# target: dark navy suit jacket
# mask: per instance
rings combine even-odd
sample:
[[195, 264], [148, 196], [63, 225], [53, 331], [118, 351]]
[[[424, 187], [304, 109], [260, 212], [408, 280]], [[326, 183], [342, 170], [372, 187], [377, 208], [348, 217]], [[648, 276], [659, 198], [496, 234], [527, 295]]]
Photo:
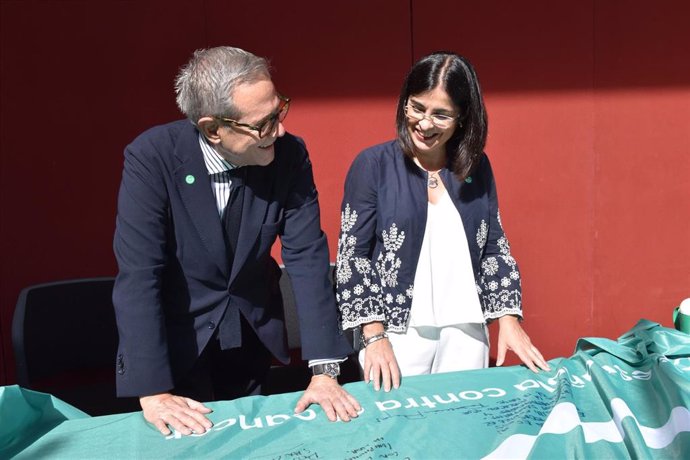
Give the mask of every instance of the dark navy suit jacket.
[[231, 264], [227, 258], [222, 226], [195, 127], [187, 120], [151, 128], [126, 147], [123, 175], [120, 189], [114, 248], [119, 267], [113, 295], [120, 338], [117, 360], [117, 390], [119, 396], [141, 396], [173, 389], [177, 378], [190, 369], [209, 340], [227, 308], [238, 308], [271, 353], [283, 363], [289, 360], [279, 284], [280, 270], [269, 252], [277, 236], [281, 237], [283, 261], [293, 284], [298, 311], [304, 359], [344, 357], [352, 351], [339, 329], [334, 294], [328, 278], [329, 258], [326, 237], [321, 228], [317, 193], [306, 148], [300, 138], [287, 134], [275, 142], [276, 158], [269, 166], [247, 166], [244, 204], [235, 259]]

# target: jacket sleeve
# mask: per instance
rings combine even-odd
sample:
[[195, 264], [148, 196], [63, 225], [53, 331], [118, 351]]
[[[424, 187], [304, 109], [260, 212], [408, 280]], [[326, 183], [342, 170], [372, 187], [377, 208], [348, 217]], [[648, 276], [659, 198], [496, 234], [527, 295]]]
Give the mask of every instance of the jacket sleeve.
[[377, 189], [379, 170], [377, 160], [365, 151], [355, 159], [347, 175], [341, 209], [341, 224], [336, 265], [336, 298], [339, 307], [343, 329], [353, 328], [372, 321], [385, 321], [386, 318], [380, 283], [372, 260], [376, 242], [377, 214]]
[[168, 198], [160, 165], [131, 145], [125, 151], [124, 169], [118, 199], [118, 211], [114, 241], [114, 250], [119, 269], [113, 293], [113, 298], [119, 334], [119, 346], [117, 360], [117, 391], [119, 396], [141, 396], [169, 390], [174, 386], [168, 355], [168, 348], [161, 294], [162, 275], [166, 262], [166, 245]]
[[295, 297], [302, 344], [302, 356], [304, 360], [343, 358], [352, 353], [352, 349], [338, 326], [338, 317], [332, 285], [329, 277], [330, 265], [328, 245], [326, 236], [321, 227], [318, 195], [313, 178], [312, 165], [304, 145], [301, 141], [295, 145], [297, 155], [290, 166], [290, 173], [284, 171], [280, 174], [288, 174], [291, 178], [290, 188], [284, 210], [284, 224], [281, 236], [282, 258], [289, 275]]
[[477, 236], [477, 241], [483, 249], [480, 264], [480, 280], [478, 288], [482, 304], [486, 322], [508, 315], [517, 315], [522, 319], [521, 278], [517, 263], [511, 254], [509, 243], [502, 227], [494, 178], [488, 158], [484, 156], [485, 181], [488, 190], [489, 222], [482, 220]]

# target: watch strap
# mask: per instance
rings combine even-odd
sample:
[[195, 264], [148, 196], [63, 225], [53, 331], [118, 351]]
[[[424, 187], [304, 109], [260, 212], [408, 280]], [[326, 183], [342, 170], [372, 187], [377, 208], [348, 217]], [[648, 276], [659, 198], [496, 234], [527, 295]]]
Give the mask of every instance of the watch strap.
[[339, 363], [335, 362], [316, 364], [312, 366], [312, 371], [313, 375], [326, 375], [330, 377], [335, 379], [340, 373], [340, 368]]

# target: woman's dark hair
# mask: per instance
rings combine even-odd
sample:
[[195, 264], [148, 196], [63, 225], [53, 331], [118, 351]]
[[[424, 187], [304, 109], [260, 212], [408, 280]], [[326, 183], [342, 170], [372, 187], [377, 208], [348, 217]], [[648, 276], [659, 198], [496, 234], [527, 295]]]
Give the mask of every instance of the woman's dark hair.
[[407, 128], [408, 124], [405, 113], [405, 107], [409, 97], [441, 87], [460, 110], [460, 115], [458, 125], [453, 135], [445, 145], [448, 158], [448, 167], [461, 181], [470, 175], [480, 160], [486, 141], [488, 126], [488, 121], [478, 80], [474, 68], [466, 58], [451, 52], [440, 51], [427, 55], [415, 63], [408, 73], [402, 87], [397, 108], [396, 123], [399, 143], [404, 153], [410, 158], [414, 158], [414, 145]]

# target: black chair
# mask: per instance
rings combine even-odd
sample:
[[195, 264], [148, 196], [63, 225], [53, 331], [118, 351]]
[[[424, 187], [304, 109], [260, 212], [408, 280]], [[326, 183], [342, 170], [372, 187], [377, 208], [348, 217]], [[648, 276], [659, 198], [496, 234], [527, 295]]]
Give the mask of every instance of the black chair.
[[12, 340], [16, 364], [17, 382], [22, 387], [49, 393], [93, 416], [141, 410], [136, 398], [123, 399], [115, 397], [115, 360], [118, 338], [112, 299], [113, 277], [69, 280], [31, 286], [22, 290], [17, 301], [12, 327]]
[[[303, 391], [308, 385], [312, 375], [307, 363], [301, 359], [301, 340], [295, 300], [291, 282], [284, 266], [281, 266], [282, 275], [279, 281], [283, 302], [288, 345], [292, 361], [287, 365], [283, 365], [277, 362], [271, 367], [264, 389], [265, 394], [274, 394], [299, 391]], [[341, 366], [341, 374], [338, 380], [342, 384], [361, 380], [361, 375], [356, 355], [352, 355]], [[335, 267], [331, 263], [331, 282], [333, 282]]]

